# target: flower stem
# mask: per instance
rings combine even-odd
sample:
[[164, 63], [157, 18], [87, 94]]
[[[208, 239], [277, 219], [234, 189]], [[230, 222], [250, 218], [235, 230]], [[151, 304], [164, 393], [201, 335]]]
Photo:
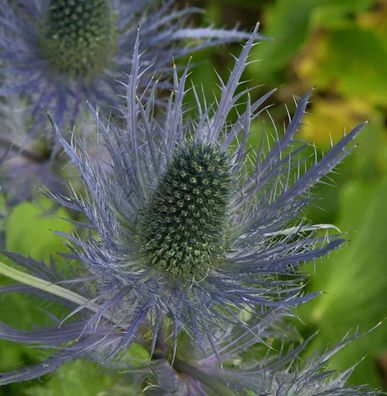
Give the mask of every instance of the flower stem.
[[220, 396], [233, 396], [236, 394], [225, 385], [216, 379], [205, 373], [201, 370], [183, 361], [176, 359], [173, 364], [173, 367], [179, 372], [183, 374], [189, 375], [191, 377], [196, 379]]
[[72, 291], [57, 285], [53, 284], [53, 283], [18, 270], [0, 262], [0, 273], [4, 276], [24, 284], [51, 294], [59, 297], [83, 307], [93, 312], [97, 312], [100, 308], [98, 305], [92, 302], [86, 298]]

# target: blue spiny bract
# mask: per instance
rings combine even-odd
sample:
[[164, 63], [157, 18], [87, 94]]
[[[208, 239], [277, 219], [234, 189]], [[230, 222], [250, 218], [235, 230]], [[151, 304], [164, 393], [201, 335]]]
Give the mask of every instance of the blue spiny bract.
[[192, 279], [192, 276], [200, 277], [205, 275], [214, 263], [225, 254], [225, 225], [230, 183], [230, 178], [226, 156], [216, 148], [209, 145], [197, 144], [191, 144], [175, 155], [148, 206], [144, 209], [140, 224], [142, 244], [141, 251], [146, 258], [146, 262], [151, 262], [156, 268], [177, 277]]
[[106, 0], [90, 0], [86, 1], [64, 0], [51, 0], [41, 30], [41, 45], [43, 52], [51, 66], [58, 72], [66, 74], [72, 78], [89, 78], [102, 71], [105, 66], [109, 63], [116, 47], [116, 28], [110, 2]]

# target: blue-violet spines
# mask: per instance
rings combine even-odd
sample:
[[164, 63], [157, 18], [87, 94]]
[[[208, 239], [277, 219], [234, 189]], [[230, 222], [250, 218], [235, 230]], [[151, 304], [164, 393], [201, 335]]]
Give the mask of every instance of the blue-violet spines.
[[[155, 362], [163, 360], [167, 368], [193, 385], [191, 394], [205, 394], [199, 381], [209, 388], [217, 377], [226, 375], [226, 384], [233, 394], [243, 394], [240, 390], [251, 380], [254, 394], [309, 394], [304, 387], [284, 386], [299, 379], [291, 374], [285, 380], [265, 368], [280, 367], [271, 361], [266, 365], [262, 362], [242, 374], [238, 366], [233, 387], [226, 370], [244, 349], [273, 339], [273, 333], [264, 331], [266, 317], [278, 318], [279, 311], [289, 312], [291, 308], [308, 301], [318, 293], [303, 293], [305, 274], [299, 269], [307, 262], [314, 261], [342, 245], [344, 240], [339, 234], [321, 235], [331, 225], [306, 223], [302, 214], [311, 197], [311, 190], [351, 152], [354, 140], [364, 125], [354, 128], [317, 162], [311, 164], [309, 147], [299, 142], [296, 135], [311, 95], [303, 95], [282, 135], [267, 149], [263, 130], [261, 146], [249, 146], [252, 124], [267, 108], [266, 102], [274, 90], [251, 102], [250, 88], [243, 89], [241, 79], [252, 48], [258, 37], [256, 29], [237, 58], [227, 82], [220, 81], [221, 91], [216, 103], [208, 106], [193, 86], [197, 115], [191, 119], [186, 110], [187, 70], [179, 77], [175, 68], [172, 79], [174, 85], [164, 110], [156, 116], [155, 84], [144, 85], [143, 78], [147, 83], [148, 58], [142, 58], [139, 34], [132, 52], [131, 69], [126, 85], [126, 106], [121, 109], [123, 123], [117, 125], [99, 113], [94, 105], [89, 106], [107, 161], [94, 161], [84, 139], [73, 134], [70, 141], [66, 132], [55, 127], [56, 138], [84, 181], [84, 192], [66, 197], [54, 194], [55, 201], [88, 220], [78, 224], [85, 229], [66, 236], [72, 251], [66, 255], [79, 269], [80, 276], [47, 269], [47, 265], [13, 253], [3, 252], [25, 269], [26, 273], [0, 265], [0, 270], [16, 282], [23, 282], [33, 291], [51, 293], [73, 311], [58, 326], [57, 322], [41, 329], [21, 330], [0, 322], [0, 339], [56, 349], [54, 353], [38, 364], [0, 374], [0, 385], [32, 379], [53, 371], [66, 362], [88, 356], [104, 364], [120, 365], [129, 345], [134, 342], [142, 344]], [[185, 350], [194, 353], [197, 345], [197, 358], [185, 365]], [[343, 393], [337, 380], [325, 394], [332, 394], [333, 385]], [[234, 112], [244, 98], [246, 102], [243, 111]], [[300, 378], [312, 377], [310, 368]], [[226, 395], [225, 386], [217, 394]]]
[[226, 155], [211, 145], [197, 144], [192, 144], [177, 153], [159, 184], [151, 201], [144, 211], [140, 221], [141, 247], [141, 253], [145, 255], [147, 262], [151, 262], [157, 269], [167, 272], [176, 277], [192, 279], [192, 276], [204, 276], [208, 271], [225, 253], [225, 237], [226, 209], [228, 204], [230, 177]]
[[102, 71], [111, 58], [116, 47], [116, 29], [110, 2], [106, 0], [90, 0], [86, 1], [64, 0], [50, 0], [41, 30], [41, 43], [42, 50], [52, 68], [59, 73], [63, 73], [72, 78], [84, 78], [91, 77]]

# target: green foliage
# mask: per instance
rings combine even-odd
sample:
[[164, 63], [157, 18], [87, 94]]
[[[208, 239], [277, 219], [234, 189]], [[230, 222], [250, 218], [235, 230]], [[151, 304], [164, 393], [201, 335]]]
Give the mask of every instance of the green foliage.
[[12, 210], [6, 221], [6, 249], [10, 251], [15, 251], [32, 257], [41, 260], [48, 260], [51, 255], [64, 250], [63, 239], [56, 235], [54, 231], [70, 233], [72, 228], [71, 223], [65, 219], [70, 217], [63, 208], [57, 209], [50, 200], [43, 198], [34, 203], [28, 202], [22, 203], [14, 208]]
[[114, 374], [102, 368], [96, 364], [86, 360], [78, 360], [78, 361], [64, 365], [43, 385], [37, 385], [32, 387], [26, 391], [26, 396], [108, 396], [112, 395], [117, 396], [138, 395], [141, 393], [136, 389], [135, 384], [131, 384], [119, 382]]
[[[334, 30], [322, 37], [322, 48], [321, 53], [317, 55], [319, 58], [312, 76], [315, 83], [318, 83], [320, 88], [327, 89], [334, 89], [342, 95], [363, 98], [365, 94], [367, 99], [365, 106], [372, 104], [387, 104], [386, 92], [387, 90], [387, 80], [385, 77], [385, 70], [387, 70], [387, 47], [385, 43], [385, 38], [382, 37], [375, 31], [354, 26], [346, 26]], [[311, 76], [305, 76], [310, 80]]]
[[372, 4], [372, 0], [298, 0], [289, 1], [287, 0], [279, 0], [266, 10], [266, 20], [264, 20], [266, 26], [264, 33], [273, 40], [271, 40], [258, 46], [252, 56], [253, 59], [261, 59], [262, 61], [251, 65], [250, 72], [254, 79], [258, 77], [260, 81], [267, 83], [272, 81], [274, 77], [278, 81], [279, 76], [285, 71], [285, 68], [306, 41], [316, 27], [323, 26], [325, 27], [341, 25], [342, 21], [348, 18], [348, 14], [364, 10]]
[[[51, 255], [55, 254], [56, 252], [65, 250], [62, 239], [53, 232], [53, 229], [58, 231], [67, 232], [71, 231], [71, 223], [63, 219], [69, 216], [63, 209], [56, 210], [49, 200], [43, 199], [35, 203], [25, 202], [13, 208], [7, 219], [5, 228], [6, 236], [5, 248], [10, 251], [19, 253], [30, 256], [38, 260], [49, 260]], [[1, 298], [3, 303], [11, 304], [12, 309], [7, 309], [2, 315], [2, 320], [17, 325], [20, 321], [20, 317], [23, 317], [23, 322], [31, 325], [42, 322], [39, 318], [46, 316], [40, 313], [41, 308], [36, 305], [36, 297], [12, 293], [10, 294], [1, 294]], [[2, 279], [2, 282], [11, 283]]]
[[[387, 318], [386, 307], [387, 284], [385, 276], [387, 272], [386, 249], [386, 236], [387, 213], [385, 209], [387, 198], [387, 179], [378, 185], [356, 181], [348, 182], [340, 194], [341, 204], [340, 216], [338, 224], [341, 229], [349, 231], [350, 244], [344, 249], [334, 253], [316, 268], [312, 275], [310, 288], [314, 290], [323, 290], [327, 293], [300, 310], [304, 321], [319, 329], [320, 333], [311, 348], [322, 347], [328, 342], [332, 345], [349, 330], [353, 331], [359, 326], [360, 331], [365, 332]], [[353, 379], [360, 383], [367, 383], [380, 386], [380, 379], [376, 364], [376, 360], [381, 351], [387, 348], [387, 329], [385, 321], [379, 328], [349, 345], [339, 354], [331, 359], [332, 365], [340, 368], [349, 367], [366, 356], [365, 361], [360, 364]]]
[[[7, 250], [29, 255], [39, 260], [48, 260], [55, 252], [64, 251], [63, 240], [52, 231], [55, 230], [70, 233], [72, 226], [65, 218], [70, 218], [64, 209], [56, 209], [48, 199], [42, 199], [34, 203], [26, 202], [21, 204], [12, 209], [6, 220], [5, 229], [6, 238], [5, 246]], [[21, 322], [29, 327], [44, 324], [43, 320], [46, 316], [42, 311], [45, 307], [45, 303], [31, 295], [15, 293], [1, 293], [0, 298], [1, 304], [10, 308], [2, 311], [2, 321], [20, 328]], [[33, 349], [18, 344], [6, 342], [0, 342], [0, 371], [5, 371], [26, 364], [31, 364], [37, 361], [39, 354]], [[12, 283], [0, 277], [0, 284]], [[54, 312], [61, 313], [59, 306]], [[9, 386], [4, 389], [13, 388], [16, 386]], [[7, 261], [4, 257], [3, 261]]]
[[[263, 17], [263, 33], [272, 39], [256, 47], [251, 60], [261, 60], [251, 64], [248, 69], [249, 76], [254, 84], [265, 83], [265, 90], [278, 85], [286, 87], [279, 90], [277, 99], [287, 101], [290, 94], [301, 93], [317, 85], [310, 110], [306, 117], [300, 136], [325, 148], [333, 140], [339, 139], [343, 132], [365, 119], [371, 120], [362, 137], [360, 146], [332, 180], [338, 187], [322, 185], [316, 190], [316, 206], [308, 212], [313, 221], [337, 224], [343, 232], [347, 233], [351, 243], [340, 251], [333, 253], [329, 259], [317, 264], [309, 285], [311, 290], [322, 290], [327, 293], [301, 309], [302, 318], [312, 330], [321, 330], [314, 342], [307, 348], [310, 354], [318, 348], [334, 344], [350, 330], [355, 330], [359, 325], [361, 332], [366, 332], [387, 317], [386, 306], [387, 285], [385, 251], [387, 213], [385, 209], [387, 194], [386, 174], [387, 164], [387, 154], [385, 118], [387, 83], [387, 31], [386, 27], [387, 11], [385, 3], [368, 0], [325, 0], [295, 1], [279, 0], [261, 6]], [[333, 365], [341, 370], [351, 366], [366, 356], [350, 379], [354, 384], [369, 383], [375, 386], [383, 384], [375, 361], [387, 350], [386, 324], [382, 324], [379, 328], [354, 342], [332, 359]], [[259, 139], [264, 128], [270, 133], [270, 128], [260, 123], [254, 126], [259, 132], [253, 135]], [[272, 111], [273, 120], [278, 124], [282, 114]], [[299, 325], [302, 332], [305, 326]]]

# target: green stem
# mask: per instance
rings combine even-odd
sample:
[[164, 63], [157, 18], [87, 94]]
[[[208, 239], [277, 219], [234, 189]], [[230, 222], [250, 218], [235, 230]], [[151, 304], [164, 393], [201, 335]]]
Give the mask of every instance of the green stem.
[[83, 306], [87, 309], [93, 312], [97, 312], [100, 308], [96, 303], [91, 302], [86, 298], [74, 292], [45, 280], [39, 278], [34, 276], [18, 270], [0, 262], [0, 273], [4, 276], [24, 284], [62, 298], [78, 305]]
[[[100, 310], [101, 306], [92, 302], [88, 299], [72, 291], [42, 279], [18, 270], [0, 262], [0, 274], [16, 281], [59, 297], [76, 304], [81, 307], [90, 311], [96, 313]], [[105, 313], [101, 316], [121, 329], [126, 329], [122, 323], [118, 323], [111, 315]]]

